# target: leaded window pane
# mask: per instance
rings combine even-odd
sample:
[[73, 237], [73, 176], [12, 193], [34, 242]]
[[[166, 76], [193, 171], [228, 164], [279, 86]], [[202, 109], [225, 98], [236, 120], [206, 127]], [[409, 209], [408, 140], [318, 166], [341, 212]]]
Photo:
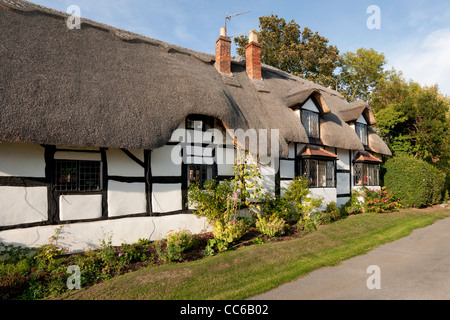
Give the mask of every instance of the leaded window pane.
[[376, 164], [362, 163], [354, 163], [354, 182], [355, 186], [378, 186], [380, 183], [379, 179], [380, 169], [380, 165]]
[[188, 185], [192, 184], [193, 183], [199, 183], [201, 188], [205, 182], [210, 181], [214, 178], [214, 169], [213, 165], [192, 164], [188, 164], [187, 166], [188, 180]]
[[326, 186], [327, 174], [327, 162], [325, 161], [319, 161], [318, 174], [318, 186], [320, 187], [324, 187]]
[[302, 110], [301, 113], [301, 118], [303, 126], [308, 136], [309, 137], [316, 138], [320, 138], [319, 131], [319, 114], [315, 112], [308, 110]]
[[362, 186], [363, 184], [363, 164], [361, 163], [355, 163], [354, 168], [354, 185], [357, 186]]
[[101, 166], [101, 161], [69, 160], [56, 160], [55, 165], [55, 189], [58, 191], [98, 191], [102, 189]]
[[367, 145], [368, 144], [367, 137], [367, 125], [359, 123], [356, 123], [355, 128], [356, 133], [358, 136], [360, 140], [363, 145]]
[[308, 182], [310, 187], [334, 187], [334, 170], [335, 168], [334, 161], [319, 160], [309, 159], [304, 159], [301, 163], [301, 168], [300, 173], [308, 178]]
[[326, 174], [326, 187], [333, 187], [335, 186], [334, 179], [335, 176], [334, 169], [335, 168], [334, 161], [327, 161], [326, 163], [327, 167]]

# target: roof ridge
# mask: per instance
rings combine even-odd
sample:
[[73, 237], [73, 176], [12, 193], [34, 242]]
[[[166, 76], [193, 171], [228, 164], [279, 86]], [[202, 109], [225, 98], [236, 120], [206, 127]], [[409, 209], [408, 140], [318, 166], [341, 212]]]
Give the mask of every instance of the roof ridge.
[[[184, 53], [196, 58], [205, 63], [210, 63], [215, 60], [213, 55], [197, 51], [176, 45], [127, 30], [110, 25], [86, 18], [81, 17], [81, 25], [88, 25], [109, 33], [122, 41], [126, 41], [130, 42], [138, 40], [151, 45], [160, 47], [164, 49], [169, 53]], [[36, 11], [66, 19], [72, 15], [55, 9], [50, 8], [24, 0], [0, 0], [0, 5], [15, 11], [29, 12]]]

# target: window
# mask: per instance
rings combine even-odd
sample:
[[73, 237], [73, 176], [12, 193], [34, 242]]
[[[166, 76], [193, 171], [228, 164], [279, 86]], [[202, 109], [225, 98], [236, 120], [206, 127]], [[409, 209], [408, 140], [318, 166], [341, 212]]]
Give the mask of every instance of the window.
[[379, 164], [359, 163], [354, 163], [354, 186], [379, 186], [379, 178], [380, 166]]
[[368, 134], [367, 125], [365, 124], [360, 123], [356, 122], [355, 125], [355, 131], [363, 145], [368, 145]]
[[316, 138], [320, 138], [319, 125], [319, 114], [316, 112], [308, 110], [301, 110], [301, 117], [302, 125], [303, 125], [308, 136], [309, 137]]
[[214, 122], [214, 118], [200, 115], [196, 116], [197, 115], [191, 115], [186, 118], [186, 129], [192, 129], [206, 131], [209, 129], [213, 129], [215, 126]]
[[188, 185], [192, 184], [193, 183], [199, 183], [201, 188], [203, 188], [203, 184], [208, 181], [210, 181], [215, 178], [214, 166], [212, 165], [198, 164], [189, 164], [187, 165], [188, 181]]
[[57, 191], [98, 191], [102, 190], [102, 172], [101, 168], [102, 166], [100, 161], [70, 160], [56, 160], [55, 187]]
[[335, 161], [325, 160], [305, 159], [301, 161], [301, 169], [300, 173], [308, 178], [309, 186], [312, 187], [335, 187]]

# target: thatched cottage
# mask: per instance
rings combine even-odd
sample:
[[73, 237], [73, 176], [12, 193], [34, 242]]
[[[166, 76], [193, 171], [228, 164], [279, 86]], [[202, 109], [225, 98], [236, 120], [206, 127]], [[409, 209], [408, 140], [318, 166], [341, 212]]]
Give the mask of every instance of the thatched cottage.
[[[236, 145], [233, 134], [238, 129], [244, 132], [271, 132], [270, 149], [260, 167], [266, 189], [277, 193], [297, 175], [308, 175], [312, 192], [340, 205], [348, 200], [353, 188], [364, 185], [379, 186], [379, 166], [382, 156], [392, 153], [371, 127], [376, 122], [369, 106], [362, 101], [349, 103], [339, 93], [261, 63], [260, 48], [255, 34], [251, 34], [246, 59], [231, 59], [231, 42], [223, 29], [216, 43], [216, 56], [200, 53], [88, 20], [82, 19], [80, 29], [67, 27], [67, 14], [24, 1], [0, 0], [0, 241], [31, 246], [45, 244], [57, 226], [64, 225], [62, 236], [66, 245], [75, 250], [97, 245], [100, 239], [111, 236], [114, 243], [133, 242], [140, 238], [161, 239], [169, 230], [186, 229], [197, 233], [207, 227], [206, 221], [195, 217], [187, 207], [187, 189], [190, 182], [229, 178], [233, 173], [233, 161], [222, 161], [235, 157]], [[215, 140], [208, 132], [213, 128], [232, 139]]]

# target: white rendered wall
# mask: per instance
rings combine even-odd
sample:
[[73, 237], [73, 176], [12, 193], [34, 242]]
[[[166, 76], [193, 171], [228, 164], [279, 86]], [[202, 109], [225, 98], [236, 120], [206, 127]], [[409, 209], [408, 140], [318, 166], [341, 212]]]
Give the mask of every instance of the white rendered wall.
[[108, 217], [116, 217], [124, 215], [137, 214], [146, 212], [146, 202], [145, 183], [129, 183], [113, 181], [108, 182], [107, 200], [108, 204]]
[[261, 163], [259, 165], [260, 173], [262, 180], [261, 182], [263, 187], [265, 191], [272, 192], [274, 192], [276, 187], [275, 178], [279, 166], [278, 159], [266, 157], [260, 157], [260, 159]]
[[281, 159], [280, 162], [280, 177], [283, 178], [292, 178], [292, 180], [295, 176], [295, 161], [293, 160], [285, 160]]
[[59, 198], [59, 215], [61, 221], [79, 220], [86, 219], [94, 219], [102, 217], [102, 195], [61, 195]]
[[36, 222], [45, 221], [48, 219], [47, 187], [18, 187], [0, 186], [0, 226], [5, 226]]
[[178, 214], [161, 217], [137, 217], [67, 224], [62, 226], [41, 226], [22, 229], [13, 229], [4, 231], [0, 231], [0, 241], [6, 244], [11, 244], [32, 247], [40, 246], [48, 243], [50, 237], [55, 235], [55, 230], [60, 227], [62, 228], [57, 243], [59, 246], [68, 248], [70, 252], [77, 252], [95, 248], [99, 246], [102, 240], [108, 241], [111, 237], [112, 245], [118, 246], [124, 243], [130, 244], [136, 242], [141, 238], [151, 240], [158, 240], [167, 236], [170, 232], [182, 230], [188, 230], [195, 234], [212, 231], [205, 218], [198, 218], [192, 214]]
[[337, 205], [339, 208], [346, 204], [350, 199], [350, 197], [339, 197], [341, 198], [337, 198]]
[[219, 147], [215, 149], [217, 153], [216, 155], [217, 163], [217, 174], [220, 176], [232, 176], [234, 173], [235, 150], [234, 148], [223, 148]]
[[182, 210], [182, 195], [181, 184], [156, 184], [156, 183], [152, 185], [152, 204], [153, 212], [158, 213], [162, 213], [175, 211]]
[[337, 172], [336, 177], [337, 194], [348, 194], [351, 192], [350, 185], [350, 173]]
[[25, 144], [2, 142], [0, 144], [0, 176], [38, 177], [45, 177], [45, 167], [44, 148], [36, 144]]
[[180, 152], [181, 148], [178, 146], [171, 145], [167, 145], [160, 148], [153, 150], [151, 154], [151, 170], [153, 176], [181, 176], [181, 159]]
[[[114, 176], [137, 177], [144, 177], [144, 168], [137, 163], [133, 160], [120, 149], [109, 149], [106, 151], [107, 161], [108, 175]], [[144, 156], [142, 150], [130, 150], [130, 152], [143, 162], [144, 162]]]
[[323, 204], [325, 205], [332, 201], [337, 202], [336, 192], [336, 188], [310, 188], [310, 192], [312, 196], [324, 197], [323, 198]]
[[338, 160], [337, 161], [337, 169], [348, 170], [350, 170], [351, 161], [350, 157], [349, 150], [345, 149], [337, 149]]

